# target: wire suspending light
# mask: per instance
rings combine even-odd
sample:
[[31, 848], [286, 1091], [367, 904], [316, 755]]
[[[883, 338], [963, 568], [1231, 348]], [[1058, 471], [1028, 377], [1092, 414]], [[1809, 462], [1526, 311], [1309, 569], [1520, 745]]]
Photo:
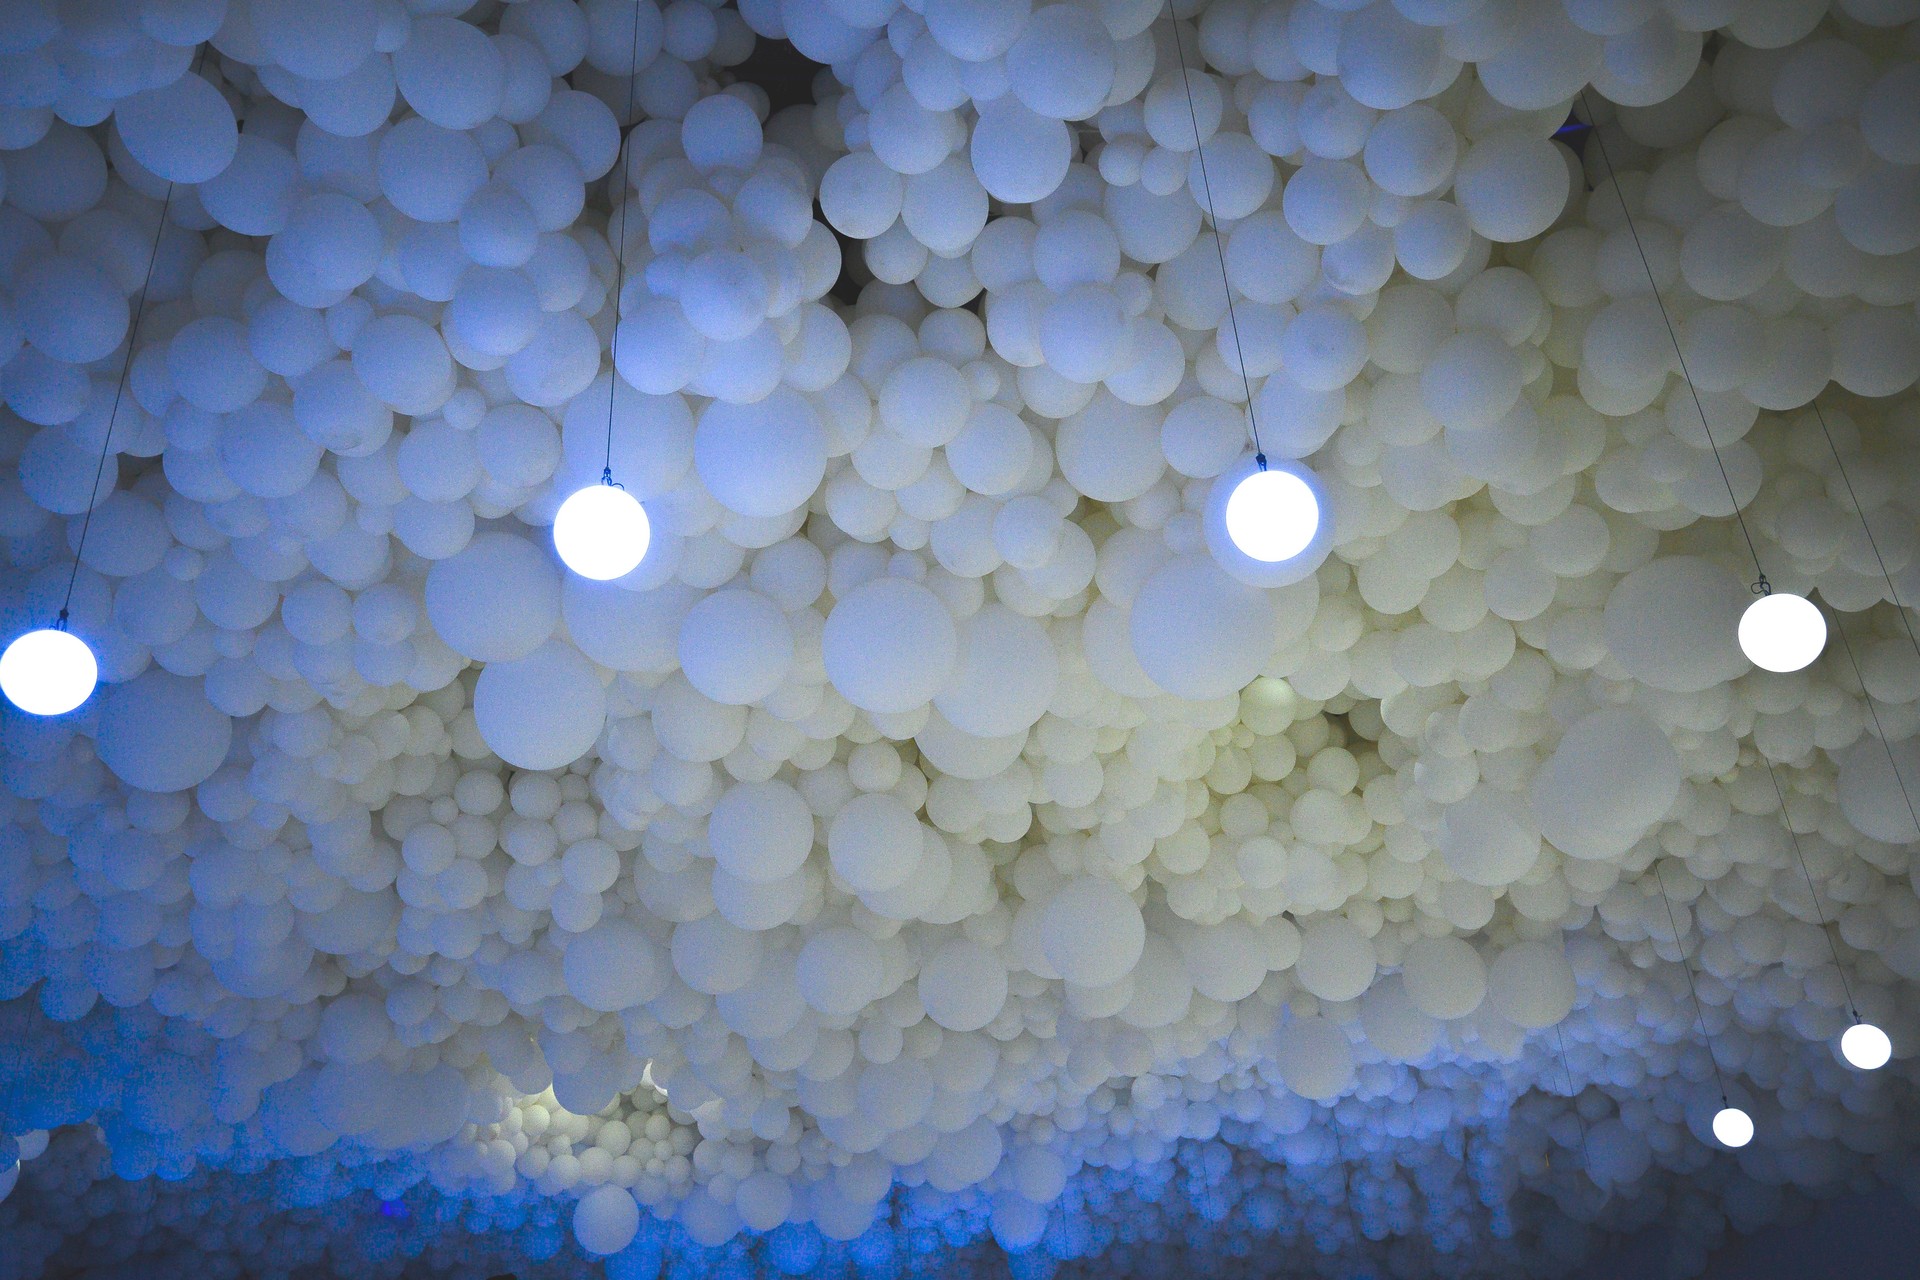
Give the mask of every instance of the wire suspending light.
[[[1916, 639], [1907, 608], [1903, 602], [1841, 457], [1817, 398], [1812, 406], [1845, 487], [1861, 521], [1865, 536], [1887, 584], [1889, 596], [1916, 652], [1920, 656], [1920, 639]], [[1887, 757], [1890, 772], [1916, 830], [1920, 832], [1920, 812], [1900, 768], [1872, 697], [1867, 690], [1863, 672], [1848, 635], [1836, 615], [1835, 626], [1850, 664], [1861, 687], [1861, 694]]]
[[[91, 697], [98, 684], [98, 662], [89, 645], [70, 630], [70, 609], [94, 510], [124, 396], [176, 184], [169, 179], [166, 186], [143, 280], [131, 311], [125, 349], [68, 578], [60, 607], [51, 625], [27, 632], [14, 639], [0, 655], [0, 690], [11, 704], [32, 715], [57, 716], [75, 710]], [[187, 75], [200, 75], [211, 44], [201, 46]]]
[[[1566, 1079], [1570, 1109], [1576, 1121], [1580, 1139], [1583, 1159], [1589, 1180], [1599, 1189], [1599, 1181], [1595, 1174], [1589, 1143], [1586, 1123], [1578, 1108], [1579, 1093], [1576, 1089], [1562, 1026], [1555, 1023], [1554, 1030], [1564, 1075]], [[1604, 1195], [1606, 1189], [1600, 1188]]]
[[[1884, 1065], [1891, 1055], [1891, 1045], [1882, 1029], [1863, 1020], [1854, 997], [1832, 928], [1823, 908], [1788, 808], [1784, 792], [1771, 759], [1764, 752], [1756, 751], [1765, 767], [1794, 853], [1803, 875], [1822, 935], [1826, 940], [1846, 998], [1851, 1025], [1841, 1038], [1842, 1053], [1852, 1065], [1865, 1070], [1872, 1070]], [[1877, 1051], [1882, 1043], [1887, 1047], [1884, 1054]]]
[[1901, 795], [1910, 818], [1916, 830], [1920, 830], [1920, 813], [1901, 773], [1889, 739], [1879, 716], [1874, 700], [1866, 690], [1863, 673], [1849, 636], [1843, 627], [1836, 624], [1836, 628], [1856, 679], [1861, 685], [1861, 696], [1874, 726], [1875, 733], [1881, 742], [1887, 756], [1890, 771]]
[[1615, 191], [1627, 229], [1648, 280], [1649, 287], [1728, 496], [1730, 507], [1754, 565], [1755, 577], [1750, 590], [1758, 597], [1743, 613], [1736, 633], [1741, 649], [1756, 666], [1782, 673], [1800, 670], [1813, 662], [1824, 648], [1827, 628], [1824, 617], [1809, 599], [1788, 592], [1777, 593], [1768, 578], [1699, 393], [1687, 363], [1672, 317], [1662, 294], [1587, 93], [1583, 87], [1579, 95], [1589, 132]]
[[1169, 0], [1168, 20], [1192, 127], [1201, 195], [1214, 242], [1237, 369], [1243, 385], [1249, 431], [1254, 451], [1251, 468], [1242, 467], [1222, 475], [1222, 482], [1232, 485], [1221, 514], [1227, 536], [1240, 553], [1262, 566], [1283, 565], [1309, 553], [1322, 529], [1324, 504], [1311, 472], [1297, 462], [1271, 464], [1261, 442], [1251, 381], [1247, 369], [1224, 250], [1224, 241], [1217, 217], [1179, 18]]
[[1752, 1140], [1754, 1126], [1747, 1113], [1731, 1103], [1711, 1035], [1704, 1017], [1704, 1006], [1700, 999], [1687, 950], [1679, 931], [1671, 899], [1665, 887], [1661, 863], [1657, 858], [1653, 863], [1656, 883], [1664, 903], [1670, 929], [1696, 1013], [1697, 1024], [1712, 1067], [1722, 1106], [1712, 1119], [1712, 1128], [1716, 1138], [1729, 1149], [1742, 1147]]
[[627, 216], [631, 200], [627, 191], [630, 138], [637, 98], [640, 6], [636, 4], [631, 37], [626, 119], [628, 133], [615, 159], [621, 193], [617, 232], [613, 238], [617, 285], [612, 296], [613, 326], [610, 340], [607, 420], [602, 474], [597, 482], [577, 489], [562, 504], [555, 515], [553, 534], [556, 551], [569, 569], [583, 577], [603, 581], [620, 578], [637, 568], [647, 553], [651, 539], [650, 521], [642, 504], [614, 479], [612, 465], [613, 430], [619, 373], [617, 363], [621, 299], [624, 292]]
[[1810, 404], [1834, 460], [1836, 468], [1859, 518], [1869, 547], [1888, 587], [1889, 597], [1916, 653], [1920, 657], [1920, 637], [1916, 636], [1908, 607], [1901, 599], [1898, 588], [1886, 562], [1832, 434], [1817, 396]]

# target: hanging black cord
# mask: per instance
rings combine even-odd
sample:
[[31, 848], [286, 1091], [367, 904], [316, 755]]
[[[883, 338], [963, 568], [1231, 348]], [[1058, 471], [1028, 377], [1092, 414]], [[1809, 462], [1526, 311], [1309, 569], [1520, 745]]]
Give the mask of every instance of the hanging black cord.
[[1796, 831], [1793, 827], [1784, 794], [1772, 761], [1764, 751], [1756, 749], [1756, 753], [1765, 766], [1780, 809], [1783, 824], [1788, 832], [1794, 853], [1802, 870], [1821, 931], [1827, 942], [1846, 997], [1850, 1016], [1856, 1024], [1861, 1020], [1831, 926], [1822, 907]]
[[616, 394], [620, 375], [616, 365], [622, 296], [624, 292], [627, 215], [631, 200], [629, 190], [630, 141], [635, 120], [637, 81], [640, 70], [638, 56], [641, 0], [634, 0], [634, 14], [630, 50], [630, 71], [627, 97], [626, 134], [616, 154], [620, 203], [618, 236], [614, 243], [616, 262], [616, 287], [613, 297], [613, 326], [610, 343], [609, 397], [603, 468], [601, 484], [622, 489], [613, 479], [611, 465]]
[[1875, 733], [1882, 742], [1894, 780], [1917, 831], [1920, 831], [1920, 812], [1900, 772], [1898, 763], [1872, 697], [1865, 687], [1864, 677], [1849, 636], [1836, 615], [1834, 626], [1861, 687], [1861, 696], [1874, 726]]
[[1588, 118], [1589, 131], [1613, 185], [1629, 232], [1648, 279], [1651, 292], [1668, 335], [1681, 373], [1690, 393], [1730, 501], [1733, 513], [1755, 566], [1756, 574], [1753, 592], [1758, 595], [1771, 595], [1772, 588], [1764, 572], [1755, 543], [1736, 494], [1698, 391], [1687, 365], [1672, 318], [1661, 295], [1647, 254], [1638, 232], [1593, 110], [1583, 87], [1579, 96]]
[[[94, 477], [63, 600], [53, 629], [64, 631], [68, 628], [70, 606], [94, 509], [99, 504], [93, 501], [103, 476], [106, 461], [111, 452], [110, 443], [128, 380], [139, 328], [152, 282], [176, 184], [168, 181], [144, 278], [132, 310], [126, 342], [126, 349], [102, 443]], [[210, 43], [202, 46], [188, 74], [197, 76], [204, 65], [206, 54], [212, 47]]]
[[1587, 1127], [1578, 1107], [1579, 1091], [1576, 1091], [1562, 1026], [1556, 1023], [1554, 1027], [1564, 1074], [1566, 1078], [1570, 1108], [1577, 1124], [1585, 1166], [1589, 1180], [1606, 1195], [1606, 1188], [1600, 1188], [1598, 1179], [1595, 1175], [1588, 1138]]
[[1908, 608], [1901, 599], [1897, 588], [1837, 447], [1817, 397], [1811, 405], [1833, 457], [1840, 476], [1859, 517], [1869, 546], [1887, 584], [1890, 598], [1916, 652], [1920, 656], [1920, 637], [1916, 637]]
[[1224, 254], [1223, 240], [1214, 206], [1190, 78], [1179, 21], [1174, 11], [1173, 0], [1168, 1], [1168, 14], [1194, 134], [1195, 148], [1209, 220], [1213, 225], [1213, 237], [1220, 268], [1224, 295], [1239, 371], [1245, 391], [1248, 421], [1254, 447], [1256, 464], [1264, 472], [1267, 468], [1267, 460], [1260, 441], [1252, 391], [1244, 357]]
[[1657, 883], [1665, 906], [1674, 940], [1686, 978], [1701, 1035], [1711, 1063], [1723, 1106], [1730, 1105], [1722, 1073], [1704, 1017], [1704, 1009], [1699, 997], [1686, 947], [1679, 933], [1671, 901], [1665, 888], [1660, 862], [1657, 858], [1653, 864]]

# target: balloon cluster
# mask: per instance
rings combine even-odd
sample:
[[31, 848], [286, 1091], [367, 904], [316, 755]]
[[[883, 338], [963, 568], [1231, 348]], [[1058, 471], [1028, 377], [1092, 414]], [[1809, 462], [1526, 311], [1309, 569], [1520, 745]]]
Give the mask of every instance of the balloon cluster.
[[[1896, 602], [1920, 600], [1920, 321], [1920, 26], [1897, 0], [1175, 0], [96, 0], [15, 0], [0, 24], [0, 619], [0, 917], [0, 1230], [26, 1276], [110, 1266], [249, 1271], [577, 1273], [582, 1252], [617, 1276], [991, 1274], [1042, 1276], [1078, 1258], [1130, 1274], [1268, 1275], [1277, 1236], [1309, 1274], [1518, 1275], [1565, 1269], [1618, 1234], [1667, 1220], [1684, 1271], [1721, 1239], [1865, 1180], [1910, 1178], [1919, 945], [1920, 656]], [[777, 39], [818, 64], [809, 102], [776, 110], [741, 64]]]

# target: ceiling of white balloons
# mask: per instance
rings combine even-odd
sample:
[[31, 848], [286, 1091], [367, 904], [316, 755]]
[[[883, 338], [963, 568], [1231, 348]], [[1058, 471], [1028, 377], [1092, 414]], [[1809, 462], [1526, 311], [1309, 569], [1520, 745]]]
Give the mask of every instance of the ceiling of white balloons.
[[272, 1275], [612, 1275], [1251, 1275], [1552, 1276], [1659, 1222], [1681, 1272], [1809, 1198], [1915, 1180], [1920, 759], [1920, 558], [1920, 7], [1908, 0], [37, 0], [33, 0], [8, 0], [0, 31], [0, 687], [0, 1274]]

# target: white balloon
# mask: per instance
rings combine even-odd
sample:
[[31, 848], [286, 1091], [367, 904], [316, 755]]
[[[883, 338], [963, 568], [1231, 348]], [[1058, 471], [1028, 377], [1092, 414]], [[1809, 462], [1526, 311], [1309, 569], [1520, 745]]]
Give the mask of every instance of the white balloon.
[[1402, 981], [1407, 998], [1415, 1008], [1434, 1018], [1447, 1019], [1466, 1017], [1479, 1008], [1487, 993], [1487, 966], [1471, 945], [1460, 937], [1419, 938], [1408, 946], [1402, 964]]
[[604, 1256], [617, 1253], [628, 1245], [639, 1231], [639, 1207], [631, 1193], [617, 1185], [604, 1185], [594, 1188], [581, 1198], [575, 1208], [573, 1220], [574, 1234], [582, 1249], [592, 1255]]
[[826, 673], [835, 688], [853, 705], [875, 713], [904, 713], [926, 705], [947, 681], [958, 657], [958, 634], [951, 614], [939, 597], [925, 587], [906, 579], [883, 576], [858, 586], [837, 602], [828, 617], [821, 641]]
[[730, 874], [751, 883], [771, 883], [789, 876], [804, 864], [814, 844], [813, 818], [800, 794], [784, 782], [740, 782], [729, 788], [715, 806], [708, 823], [708, 840], [716, 862]]
[[884, 961], [879, 946], [870, 935], [853, 928], [841, 926], [812, 933], [800, 950], [797, 967], [798, 988], [809, 1006], [830, 1016], [849, 1016], [859, 1012], [880, 994], [884, 980]]
[[607, 919], [571, 939], [563, 958], [563, 976], [568, 993], [590, 1010], [616, 1012], [649, 1002], [666, 988], [669, 971], [659, 951], [638, 926], [626, 920]]
[[1482, 785], [1443, 811], [1436, 846], [1448, 866], [1462, 879], [1492, 888], [1504, 887], [1526, 874], [1537, 862], [1540, 851], [1540, 833], [1523, 796]]
[[1276, 1039], [1274, 1058], [1282, 1080], [1291, 1091], [1313, 1101], [1326, 1102], [1341, 1095], [1354, 1082], [1355, 1070], [1351, 1046], [1339, 1024], [1318, 1016], [1291, 1017], [1282, 1026]]
[[1368, 989], [1377, 971], [1377, 962], [1372, 942], [1345, 917], [1336, 915], [1319, 918], [1302, 929], [1300, 955], [1294, 966], [1295, 976], [1303, 988], [1321, 999], [1339, 1001], [1355, 999]]
[[1681, 762], [1665, 733], [1644, 714], [1632, 708], [1612, 707], [1589, 713], [1568, 727], [1555, 749], [1536, 774], [1531, 787], [1531, 806], [1543, 835], [1561, 851], [1577, 858], [1612, 858], [1620, 856], [1665, 815], [1681, 791]]
[[1067, 981], [1085, 987], [1105, 987], [1126, 977], [1141, 958], [1146, 936], [1140, 909], [1120, 885], [1103, 877], [1084, 875], [1067, 882], [1047, 900], [1040, 921], [1040, 938], [1046, 961]]
[[1057, 688], [1059, 660], [1047, 633], [1038, 622], [997, 604], [986, 606], [965, 621], [960, 630], [959, 659], [948, 682], [933, 703], [955, 728], [982, 738], [1012, 734], [1033, 726], [1047, 710]]
[[904, 885], [920, 866], [925, 848], [924, 829], [913, 813], [890, 794], [870, 793], [853, 797], [836, 813], [828, 830], [828, 850], [835, 874], [858, 894], [886, 892]]
[[599, 737], [606, 720], [606, 692], [590, 661], [571, 645], [553, 640], [518, 658], [492, 661], [484, 667], [473, 691], [473, 713], [481, 737], [500, 758], [521, 769], [560, 769], [585, 755]]
[[187, 73], [165, 86], [136, 93], [115, 104], [115, 125], [129, 154], [145, 168], [170, 182], [201, 183], [213, 178], [227, 168], [235, 156], [240, 136], [230, 106], [218, 90], [200, 75]]
[[1608, 650], [1632, 676], [1655, 688], [1680, 693], [1698, 692], [1736, 677], [1748, 669], [1736, 637], [1748, 594], [1736, 575], [1703, 558], [1672, 555], [1649, 561], [1619, 579], [1608, 598], [1603, 612]]
[[1531, 1030], [1551, 1026], [1563, 1020], [1571, 1010], [1579, 992], [1572, 967], [1558, 943], [1520, 942], [1501, 952], [1487, 968], [1487, 1000], [1495, 1011], [1517, 1026]]
[[766, 518], [784, 515], [808, 501], [826, 472], [827, 438], [814, 407], [796, 393], [782, 389], [753, 404], [735, 404], [716, 400], [701, 413], [695, 433], [694, 467], [710, 493], [726, 508], [743, 516]]
[[1006, 967], [992, 950], [968, 938], [954, 938], [943, 944], [939, 950], [922, 961], [917, 986], [919, 997], [931, 1020], [948, 1031], [963, 1032], [982, 1030], [998, 1016], [1008, 997], [1008, 976]]
[[178, 792], [194, 787], [210, 778], [225, 760], [233, 736], [232, 721], [209, 703], [201, 682], [152, 668], [134, 680], [109, 687], [101, 701], [95, 747], [101, 761], [119, 780], [146, 792]]
[[533, 543], [508, 533], [478, 533], [461, 552], [435, 562], [427, 575], [425, 590], [426, 615], [439, 637], [464, 656], [483, 662], [508, 661], [527, 656], [552, 635], [560, 613], [560, 576], [546, 556]]
[[1273, 605], [1263, 592], [1234, 580], [1208, 558], [1192, 556], [1171, 560], [1154, 571], [1139, 588], [1132, 603], [1130, 630], [1133, 651], [1142, 669], [1162, 688], [1181, 697], [1204, 700], [1238, 692], [1258, 674], [1272, 649], [1277, 624]]
[[688, 612], [680, 628], [678, 647], [680, 665], [689, 683], [713, 701], [734, 705], [749, 705], [769, 696], [787, 678], [795, 653], [793, 628], [779, 606], [754, 590], [728, 589], [705, 597]]
[[1920, 841], [1920, 833], [1907, 802], [1908, 795], [1920, 795], [1920, 739], [1910, 738], [1890, 743], [1869, 735], [1858, 740], [1839, 755], [1838, 797], [1842, 814], [1854, 828], [1870, 838], [1898, 846]]
[[1454, 184], [1454, 199], [1466, 213], [1475, 232], [1498, 243], [1528, 240], [1545, 232], [1559, 216], [1566, 204], [1572, 178], [1556, 144], [1515, 129], [1495, 132], [1475, 141], [1461, 160]]

